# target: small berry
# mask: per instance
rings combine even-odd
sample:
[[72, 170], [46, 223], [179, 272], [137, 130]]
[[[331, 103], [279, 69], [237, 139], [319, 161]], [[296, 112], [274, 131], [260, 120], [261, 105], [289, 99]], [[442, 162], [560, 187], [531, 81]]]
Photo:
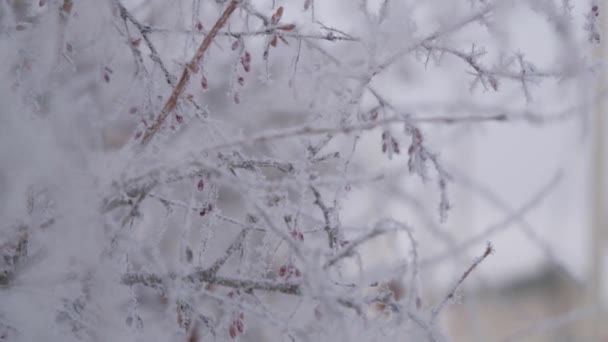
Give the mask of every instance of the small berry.
[[249, 52], [247, 51], [246, 50], [242, 58], [241, 59], [241, 63], [245, 72], [249, 72], [250, 70], [251, 56]]

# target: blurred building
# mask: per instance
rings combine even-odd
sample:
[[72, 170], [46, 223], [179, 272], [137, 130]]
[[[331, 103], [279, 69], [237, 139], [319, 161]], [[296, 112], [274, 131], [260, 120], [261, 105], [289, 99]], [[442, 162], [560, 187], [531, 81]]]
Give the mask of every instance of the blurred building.
[[[545, 267], [536, 272], [521, 277], [498, 287], [488, 288], [481, 288], [465, 295], [464, 303], [452, 306], [449, 311], [447, 322], [454, 341], [473, 341], [570, 342], [587, 341], [585, 334], [585, 325], [591, 315], [589, 311], [583, 309], [585, 297], [584, 291], [579, 285], [555, 268]], [[603, 325], [601, 334], [608, 342], [608, 329]], [[470, 321], [473, 316], [475, 321]]]

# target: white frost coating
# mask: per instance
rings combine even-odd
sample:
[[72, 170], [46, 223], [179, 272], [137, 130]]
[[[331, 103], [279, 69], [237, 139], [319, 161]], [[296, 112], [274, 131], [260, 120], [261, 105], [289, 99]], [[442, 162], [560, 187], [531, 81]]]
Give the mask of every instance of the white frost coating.
[[[587, 98], [563, 96], [549, 105], [546, 101], [588, 78], [593, 63], [585, 62], [584, 47], [595, 39], [594, 17], [584, 7], [586, 26], [581, 34], [572, 23], [576, 6], [555, 7], [548, 2], [512, 1], [511, 8], [500, 1], [472, 1], [470, 6], [438, 0], [423, 2], [383, 1], [235, 1], [182, 0], [164, 4], [119, 0], [101, 2], [52, 0], [0, 2], [0, 257], [0, 339], [15, 341], [393, 341], [449, 341], [453, 332], [441, 322], [475, 271], [484, 268], [493, 249], [477, 246], [520, 220], [551, 192], [543, 188], [530, 203], [515, 211], [491, 193], [483, 192], [489, 203], [505, 211], [499, 224], [492, 225], [481, 235], [464, 236], [441, 225], [451, 219], [454, 186], [475, 187], [463, 177], [453, 177], [444, 161], [455, 153], [450, 139], [490, 125], [558, 125], [580, 117]], [[558, 59], [544, 60], [517, 44], [510, 31], [515, 9], [546, 20]], [[457, 277], [447, 286], [426, 281], [439, 262], [449, 259]], [[525, 226], [527, 235], [553, 262], [560, 263], [541, 236]]]

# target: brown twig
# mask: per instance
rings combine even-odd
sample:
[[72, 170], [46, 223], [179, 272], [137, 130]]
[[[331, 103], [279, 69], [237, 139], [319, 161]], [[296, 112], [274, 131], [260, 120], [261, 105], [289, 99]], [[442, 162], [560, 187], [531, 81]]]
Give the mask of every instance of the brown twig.
[[180, 79], [174, 89], [171, 95], [165, 104], [155, 123], [147, 130], [142, 139], [142, 145], [145, 146], [149, 143], [156, 133], [157, 133], [169, 114], [174, 110], [177, 105], [179, 98], [187, 86], [193, 71], [191, 70], [196, 70], [198, 66], [201, 62], [205, 53], [220, 30], [226, 23], [236, 8], [239, 2], [238, 0], [232, 0], [221, 16], [217, 21], [209, 33], [204, 39], [191, 61], [185, 66]]

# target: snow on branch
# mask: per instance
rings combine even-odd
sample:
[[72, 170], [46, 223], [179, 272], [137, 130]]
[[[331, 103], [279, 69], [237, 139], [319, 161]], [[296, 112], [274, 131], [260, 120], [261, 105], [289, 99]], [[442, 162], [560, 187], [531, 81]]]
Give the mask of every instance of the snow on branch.
[[[490, 239], [498, 245], [501, 233], [517, 223], [533, 246], [570, 274], [540, 230], [533, 230], [526, 217], [541, 206], [569, 170], [566, 164], [526, 202], [514, 209], [492, 183], [484, 187], [475, 174], [462, 175], [457, 141], [481, 130], [512, 130], [509, 139], [519, 139], [517, 130], [532, 125], [536, 131], [562, 124], [565, 132], [577, 118], [583, 120], [594, 98], [577, 93], [597, 68], [585, 48], [600, 41], [597, 5], [578, 9], [570, 2], [472, 1], [470, 6], [438, 0], [424, 2], [382, 1], [178, 0], [169, 2], [40, 0], [0, 2], [0, 98], [3, 108], [0, 130], [0, 340], [99, 341], [119, 340], [180, 341], [375, 341], [380, 340], [447, 341], [452, 333], [446, 322], [454, 299], [493, 250], [491, 244], [462, 274], [460, 266], [469, 260], [468, 250]], [[494, 223], [485, 223], [477, 234], [452, 228], [452, 215], [459, 210], [461, 191], [474, 194], [504, 216]], [[543, 59], [511, 30], [518, 20], [517, 10], [545, 20], [551, 30], [532, 30], [546, 42], [554, 42], [555, 57]], [[504, 338], [509, 341], [556, 327], [579, 316], [567, 314]], [[446, 259], [461, 275], [455, 283], [429, 282]], [[517, 152], [505, 171], [532, 177], [538, 165], [522, 165]], [[580, 39], [573, 22], [584, 20], [585, 37]], [[542, 146], [562, 146], [563, 139]], [[432, 293], [444, 293], [433, 301]]]

